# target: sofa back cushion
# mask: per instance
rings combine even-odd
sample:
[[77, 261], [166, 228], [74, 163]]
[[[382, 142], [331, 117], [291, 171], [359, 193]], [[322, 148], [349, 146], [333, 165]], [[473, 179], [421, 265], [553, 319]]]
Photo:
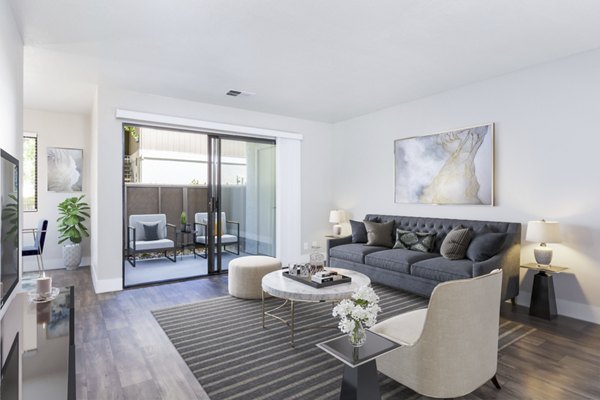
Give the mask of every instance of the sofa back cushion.
[[470, 228], [475, 232], [485, 227], [496, 233], [508, 233], [507, 238], [499, 251], [509, 247], [514, 244], [520, 244], [521, 240], [521, 223], [467, 220], [403, 216], [395, 216], [375, 214], [367, 214], [364, 221], [378, 221], [383, 222], [394, 221], [395, 225], [395, 229], [399, 229], [416, 232], [425, 232], [436, 233], [436, 239], [432, 252], [440, 253], [442, 243], [446, 236], [455, 226], [460, 225], [466, 228]]

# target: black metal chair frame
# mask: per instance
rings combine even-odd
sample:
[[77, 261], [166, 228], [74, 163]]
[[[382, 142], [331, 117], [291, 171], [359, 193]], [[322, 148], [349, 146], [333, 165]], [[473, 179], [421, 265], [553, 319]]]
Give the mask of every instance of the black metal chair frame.
[[[156, 252], [162, 252], [166, 258], [173, 262], [177, 261], [177, 236], [176, 226], [172, 224], [166, 223], [167, 228], [173, 228], [175, 238], [173, 247], [163, 248], [149, 249], [137, 250], [136, 245], [136, 240], [130, 241], [132, 236], [135, 240], [136, 234], [136, 228], [132, 226], [128, 226], [127, 233], [127, 250], [126, 259], [135, 269], [136, 265], [136, 254]], [[169, 257], [167, 252], [173, 249], [173, 258]], [[133, 248], [131, 247], [131, 243], [133, 243]]]
[[[23, 233], [32, 233], [34, 241], [36, 248], [30, 251], [24, 250], [22, 252], [22, 257], [35, 255], [38, 266], [38, 271], [41, 277], [45, 272], [45, 268], [43, 263], [43, 259], [42, 255], [47, 231], [48, 220], [43, 220], [44, 222], [42, 225], [42, 231], [38, 228], [29, 228], [23, 229]], [[38, 240], [38, 235], [40, 235], [39, 238], [39, 243]]]
[[[237, 230], [236, 241], [231, 243], [221, 244], [226, 252], [231, 254], [240, 255], [240, 223], [235, 221], [226, 221], [226, 225], [227, 224], [235, 225]], [[208, 231], [208, 224], [195, 222], [194, 224], [196, 229], [197, 234], [201, 232], [198, 226], [201, 226], [203, 229], [204, 235], [199, 235], [201, 236], [208, 237], [207, 233]], [[208, 255], [207, 244], [208, 246], [207, 239], [205, 244], [204, 242], [204, 250], [203, 254], [197, 253], [195, 247], [193, 248], [194, 256], [198, 256], [206, 259]], [[231, 251], [226, 248], [231, 245], [236, 245], [236, 252]], [[196, 241], [196, 237], [198, 235], [194, 235], [194, 242], [197, 244], [203, 244]]]

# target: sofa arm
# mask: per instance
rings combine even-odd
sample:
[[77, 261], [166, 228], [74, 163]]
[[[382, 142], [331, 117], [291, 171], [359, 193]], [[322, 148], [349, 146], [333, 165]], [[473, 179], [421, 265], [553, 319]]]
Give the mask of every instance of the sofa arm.
[[329, 255], [329, 250], [333, 247], [346, 244], [351, 244], [352, 242], [352, 237], [353, 236], [350, 235], [346, 236], [337, 238], [333, 238], [327, 239], [327, 252]]
[[502, 294], [502, 300], [512, 299], [518, 295], [519, 291], [520, 250], [520, 244], [514, 244], [487, 260], [480, 262], [475, 262], [473, 265], [473, 277], [484, 275], [497, 268], [502, 269], [503, 273]]
[[473, 265], [473, 277], [485, 275], [489, 273], [495, 269], [502, 269], [503, 254], [501, 253], [492, 257], [487, 260], [479, 262], [475, 262]]

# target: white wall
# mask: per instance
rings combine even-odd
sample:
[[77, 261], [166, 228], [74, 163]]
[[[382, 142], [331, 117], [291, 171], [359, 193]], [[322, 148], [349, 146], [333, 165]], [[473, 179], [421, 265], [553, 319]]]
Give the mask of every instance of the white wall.
[[[23, 44], [8, 2], [4, 0], [0, 2], [0, 147], [20, 160], [22, 152], [22, 116], [23, 94]], [[15, 297], [16, 289], [0, 311], [2, 335], [3, 359], [5, 359], [15, 334], [21, 330], [22, 321], [21, 298]], [[20, 341], [20, 351], [22, 348], [22, 341]]]
[[[562, 244], [551, 245], [554, 250], [553, 263], [571, 268], [569, 272], [554, 277], [559, 313], [596, 322], [600, 322], [600, 198], [598, 163], [600, 136], [597, 131], [600, 106], [600, 51], [594, 51], [439, 94], [336, 124], [334, 138], [338, 154], [343, 154], [334, 177], [334, 200], [339, 208], [350, 210], [354, 219], [361, 219], [367, 213], [493, 220], [522, 222], [543, 218], [560, 221], [564, 240]], [[496, 122], [495, 169], [496, 206], [436, 206], [395, 204], [393, 199], [394, 171], [393, 144], [395, 139], [439, 132], [489, 122]], [[528, 306], [532, 282], [531, 274], [522, 283], [518, 302]], [[534, 244], [524, 242], [521, 258], [523, 263], [532, 262]]]
[[[86, 115], [25, 109], [23, 116], [23, 127], [26, 132], [36, 133], [38, 137], [38, 212], [24, 212], [24, 227], [29, 228], [37, 227], [38, 220], [43, 218], [49, 221], [43, 256], [45, 269], [51, 269], [64, 268], [62, 257], [62, 245], [58, 245], [58, 233], [56, 221], [58, 217], [58, 204], [69, 197], [85, 195], [84, 200], [89, 200], [90, 172], [89, 142], [90, 138], [90, 118]], [[49, 192], [47, 188], [47, 147], [58, 147], [83, 149], [83, 167], [82, 192], [65, 193]], [[81, 265], [90, 265], [90, 238], [84, 238], [82, 245], [84, 258]], [[35, 257], [23, 257], [23, 271], [29, 271], [38, 270]], [[23, 244], [31, 244], [33, 235], [29, 234], [23, 237]]]
[[[121, 122], [114, 117], [116, 108], [201, 120], [295, 132], [303, 135], [302, 148], [302, 228], [301, 241], [321, 240], [328, 231], [327, 217], [330, 206], [330, 173], [329, 162], [331, 150], [331, 124], [322, 123], [177, 99], [137, 93], [106, 87], [99, 87], [95, 107], [91, 118], [97, 118], [97, 124], [92, 130], [92, 201], [93, 205], [92, 230], [96, 242], [92, 244], [92, 270], [96, 291], [115, 290], [121, 286], [122, 272], [121, 236], [114, 233], [122, 231], [122, 133]], [[98, 166], [94, 165], [94, 159], [98, 159]]]

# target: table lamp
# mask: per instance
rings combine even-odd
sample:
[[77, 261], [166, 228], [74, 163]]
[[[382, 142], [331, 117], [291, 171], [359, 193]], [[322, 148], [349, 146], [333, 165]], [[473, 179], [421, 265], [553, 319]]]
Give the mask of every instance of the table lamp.
[[341, 234], [341, 230], [342, 228], [340, 224], [345, 221], [344, 220], [345, 216], [345, 212], [342, 210], [331, 210], [330, 213], [329, 218], [329, 222], [334, 224], [333, 226], [333, 230], [332, 232], [334, 236], [340, 236]]
[[542, 220], [540, 221], [529, 221], [527, 227], [526, 240], [540, 243], [540, 245], [534, 249], [534, 254], [537, 265], [549, 266], [552, 259], [552, 249], [547, 246], [546, 243], [561, 243], [559, 223], [554, 221], [548, 221]]

